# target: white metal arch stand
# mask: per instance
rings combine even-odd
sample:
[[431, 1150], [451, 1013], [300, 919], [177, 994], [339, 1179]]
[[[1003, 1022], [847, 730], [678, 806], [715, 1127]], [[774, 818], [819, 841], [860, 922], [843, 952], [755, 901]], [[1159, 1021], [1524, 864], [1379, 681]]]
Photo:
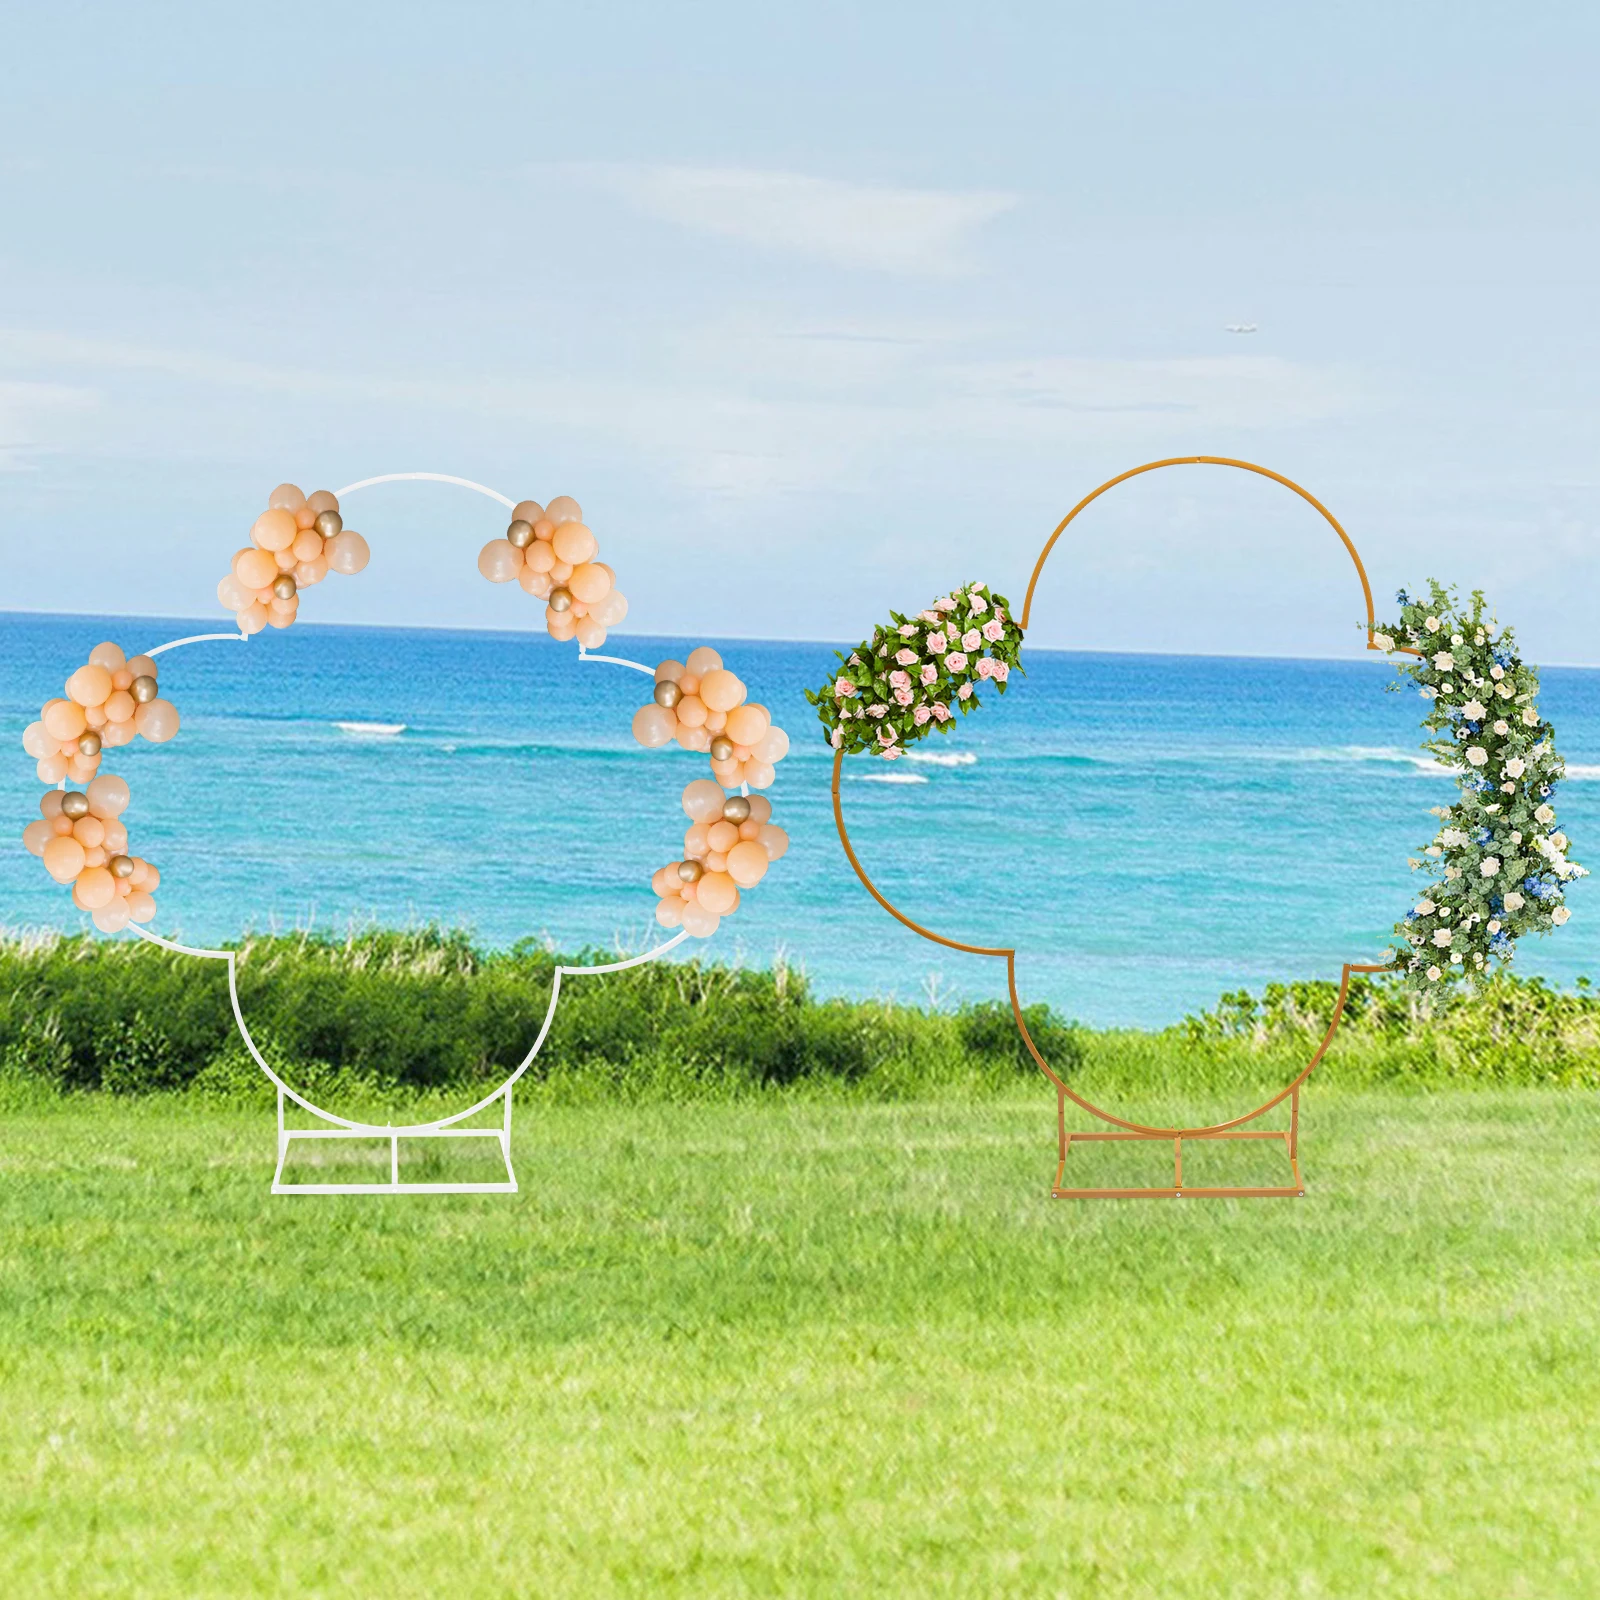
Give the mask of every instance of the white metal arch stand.
[[[593, 966], [556, 966], [543, 1025], [525, 1057], [498, 1088], [463, 1111], [427, 1123], [375, 1125], [343, 1118], [314, 1104], [279, 1076], [256, 1045], [242, 1011], [237, 984], [236, 952], [183, 946], [129, 922], [128, 930], [143, 940], [181, 954], [227, 962], [229, 994], [236, 1025], [251, 1056], [277, 1090], [278, 1146], [272, 1185], [273, 1194], [514, 1193], [518, 1188], [510, 1153], [513, 1089], [538, 1056], [553, 1022], [564, 977], [588, 977], [618, 972], [654, 961], [689, 937], [685, 929], [642, 955], [618, 962]], [[294, 1141], [387, 1140], [391, 1149], [388, 1182], [348, 1183], [283, 1183], [284, 1166]], [[504, 1180], [448, 1182], [401, 1181], [399, 1151], [401, 1139], [497, 1140], [505, 1169]], [[426, 481], [452, 484], [483, 495], [512, 510], [517, 502], [485, 486], [467, 479], [437, 473], [399, 473], [364, 479], [336, 491], [341, 504], [348, 495], [378, 484], [403, 481]], [[249, 642], [246, 634], [236, 632], [197, 635], [175, 640], [142, 652], [153, 657], [176, 648], [207, 641]], [[589, 654], [580, 647], [580, 659], [613, 664], [654, 677], [654, 667], [621, 657]], [[294, 1129], [286, 1124], [285, 1103], [291, 1101], [327, 1126]], [[503, 1110], [497, 1126], [465, 1127], [461, 1125], [501, 1102]]]

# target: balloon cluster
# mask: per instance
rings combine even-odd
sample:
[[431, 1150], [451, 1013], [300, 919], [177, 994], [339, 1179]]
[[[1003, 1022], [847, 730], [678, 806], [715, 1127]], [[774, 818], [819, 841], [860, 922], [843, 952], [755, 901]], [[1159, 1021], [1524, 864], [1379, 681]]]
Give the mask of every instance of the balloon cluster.
[[684, 858], [661, 868], [652, 878], [652, 886], [659, 897], [656, 919], [664, 928], [684, 927], [693, 937], [708, 937], [716, 931], [722, 917], [739, 909], [741, 889], [751, 888], [763, 879], [770, 863], [782, 858], [789, 846], [788, 834], [771, 823], [772, 805], [764, 796], [727, 795], [720, 784], [704, 779], [692, 781], [683, 792], [681, 805], [692, 822], [684, 836]]
[[576, 639], [584, 650], [603, 645], [608, 631], [627, 615], [628, 601], [616, 587], [614, 570], [596, 559], [599, 541], [582, 520], [581, 506], [571, 497], [562, 495], [544, 507], [528, 499], [516, 505], [505, 536], [489, 541], [479, 553], [478, 570], [493, 583], [518, 582], [526, 593], [546, 601], [546, 626], [551, 638], [564, 642]]
[[25, 729], [22, 742], [27, 753], [35, 758], [39, 781], [52, 785], [67, 779], [87, 783], [99, 770], [102, 748], [123, 746], [140, 735], [155, 743], [166, 742], [178, 731], [180, 720], [176, 708], [159, 694], [158, 667], [150, 656], [128, 658], [115, 643], [103, 642], [92, 650], [87, 663], [71, 675], [65, 685], [65, 697], [46, 702], [39, 718]]
[[128, 854], [128, 832], [119, 817], [130, 801], [127, 782], [107, 773], [94, 778], [83, 791], [48, 790], [39, 801], [41, 819], [25, 826], [22, 841], [31, 854], [42, 858], [46, 871], [60, 884], [71, 884], [73, 904], [90, 913], [95, 926], [107, 934], [122, 930], [130, 921], [148, 923], [157, 912], [153, 894], [161, 879], [157, 869], [142, 858]]
[[371, 550], [361, 534], [344, 528], [336, 496], [325, 489], [306, 496], [296, 485], [285, 483], [272, 490], [267, 508], [251, 527], [251, 544], [235, 553], [229, 573], [217, 585], [219, 603], [235, 614], [241, 633], [254, 634], [266, 627], [288, 628], [297, 616], [300, 590], [320, 582], [330, 571], [354, 575], [367, 565]]
[[721, 656], [708, 646], [692, 650], [686, 663], [666, 659], [656, 667], [653, 702], [636, 712], [631, 726], [635, 739], [646, 748], [658, 748], [675, 739], [684, 749], [710, 754], [712, 770], [723, 787], [747, 786], [756, 790], [768, 788], [775, 779], [775, 765], [787, 754], [790, 740], [763, 705], [746, 702], [747, 687], [735, 674], [723, 667]]

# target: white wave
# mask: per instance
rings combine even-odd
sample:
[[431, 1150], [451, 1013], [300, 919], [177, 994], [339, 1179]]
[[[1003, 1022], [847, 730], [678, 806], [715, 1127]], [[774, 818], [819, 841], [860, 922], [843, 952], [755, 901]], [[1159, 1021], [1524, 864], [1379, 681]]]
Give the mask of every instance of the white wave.
[[384, 723], [357, 721], [337, 721], [334, 725], [342, 731], [355, 736], [395, 736], [405, 731], [407, 723]]
[[1600, 765], [1574, 764], [1566, 765], [1565, 773], [1568, 778], [1589, 780], [1600, 779]]
[[978, 758], [974, 753], [965, 751], [948, 752], [909, 750], [905, 754], [906, 760], [942, 767], [952, 768], [976, 764]]
[[860, 775], [860, 781], [867, 782], [898, 784], [925, 784], [930, 780], [922, 774], [894, 771]]
[[1342, 746], [1305, 749], [1289, 754], [1288, 759], [1306, 761], [1353, 761], [1408, 765], [1418, 771], [1429, 773], [1446, 773], [1451, 770], [1430, 757], [1395, 747]]

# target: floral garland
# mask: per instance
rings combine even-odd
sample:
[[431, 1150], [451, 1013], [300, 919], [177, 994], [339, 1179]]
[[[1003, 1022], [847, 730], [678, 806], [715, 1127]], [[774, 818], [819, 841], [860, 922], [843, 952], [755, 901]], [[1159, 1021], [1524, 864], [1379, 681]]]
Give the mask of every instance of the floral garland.
[[1417, 659], [1397, 664], [1400, 674], [1415, 681], [1430, 709], [1422, 725], [1436, 735], [1423, 746], [1443, 765], [1457, 771], [1461, 797], [1452, 807], [1432, 809], [1442, 828], [1410, 867], [1428, 872], [1432, 882], [1404, 921], [1396, 924], [1395, 964], [1407, 985], [1427, 993], [1460, 976], [1479, 982], [1489, 974], [1491, 961], [1510, 962], [1519, 935], [1548, 932], [1570, 920], [1563, 887], [1587, 871], [1567, 858], [1568, 839], [1554, 828], [1553, 787], [1566, 773], [1551, 724], [1538, 711], [1539, 674], [1516, 654], [1513, 632], [1486, 617], [1483, 593], [1473, 591], [1470, 609], [1459, 607], [1453, 590], [1432, 581], [1426, 602], [1399, 592], [1400, 624], [1375, 634], [1374, 643], [1386, 652], [1409, 646]]
[[836, 651], [840, 666], [836, 677], [816, 691], [806, 691], [806, 699], [816, 707], [831, 746], [849, 753], [872, 751], [889, 760], [897, 759], [908, 745], [936, 730], [948, 734], [957, 711], [964, 715], [979, 707], [978, 686], [991, 682], [1003, 695], [1011, 670], [1022, 671], [1018, 662], [1023, 630], [1011, 617], [1006, 597], [988, 592], [984, 583], [974, 583], [941, 597], [913, 618], [892, 611], [890, 624], [880, 626], [848, 656]]

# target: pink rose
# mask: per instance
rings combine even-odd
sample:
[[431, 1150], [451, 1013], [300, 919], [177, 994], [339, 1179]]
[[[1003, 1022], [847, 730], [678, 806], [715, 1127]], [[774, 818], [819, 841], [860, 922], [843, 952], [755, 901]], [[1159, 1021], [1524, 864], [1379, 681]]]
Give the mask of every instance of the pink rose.
[[975, 594], [979, 593], [986, 588], [986, 584], [980, 582], [970, 585], [971, 591]]
[[899, 626], [898, 631], [901, 637], [909, 638], [914, 637], [917, 630], [915, 624], [909, 623], [904, 623]]
[[992, 658], [984, 657], [977, 662], [976, 669], [979, 677], [986, 679], [994, 676], [996, 664]]
[[835, 689], [836, 697], [843, 698], [855, 695], [857, 691], [856, 686], [848, 679], [842, 676], [836, 680]]
[[836, 729], [832, 732], [830, 741], [833, 747], [837, 749], [841, 747], [842, 743], [842, 734], [840, 730]]
[[996, 661], [994, 665], [993, 676], [996, 681], [1003, 683], [1009, 678], [1009, 667], [1004, 661]]
[[881, 704], [874, 704], [868, 708], [868, 714], [874, 718], [881, 719], [887, 714], [887, 707]]
[[952, 674], [964, 671], [968, 663], [966, 655], [958, 651], [949, 654], [945, 660], [945, 666]]
[[944, 612], [949, 612], [956, 608], [956, 601], [947, 595], [938, 599], [934, 604], [937, 611]]
[[942, 702], [938, 702], [931, 707], [932, 713], [936, 720], [942, 723], [948, 721], [952, 715], [948, 705]]
[[880, 727], [877, 736], [880, 745], [887, 746], [893, 744], [898, 737], [897, 730], [891, 726]]
[[997, 619], [992, 619], [981, 629], [984, 639], [990, 642], [996, 642], [1002, 638], [1004, 631], [1002, 623]]
[[962, 685], [958, 692], [958, 698], [962, 700], [968, 699], [971, 695], [973, 691], [973, 686], [969, 683]]
[[919, 726], [926, 724], [930, 718], [931, 714], [930, 710], [925, 706], [918, 706], [913, 713], [913, 719], [915, 724]]
[[994, 612], [995, 619], [1002, 620], [1007, 616], [1004, 607], [996, 606]]
[[909, 675], [903, 670], [895, 670], [889, 674], [889, 683], [896, 688], [902, 688], [908, 686], [910, 682]]
[[889, 760], [896, 760], [901, 756], [902, 752], [899, 747], [886, 748], [880, 752], [882, 759]]
[[982, 594], [977, 591], [982, 587], [975, 584], [969, 598], [969, 606], [971, 611], [977, 614], [981, 614], [988, 610], [988, 603]]
[[943, 654], [948, 647], [946, 637], [942, 630], [928, 634], [927, 646], [929, 654]]
[[936, 625], [940, 623], [941, 619], [940, 615], [935, 611], [931, 610], [925, 610], [919, 614], [922, 621], [931, 625]]
[[911, 705], [913, 698], [913, 692], [910, 687], [899, 687], [894, 690], [894, 698], [897, 704], [904, 706]]
[[964, 650], [968, 652], [977, 652], [981, 647], [982, 641], [980, 633], [975, 629], [970, 629], [961, 637], [961, 643]]
[[938, 674], [937, 668], [931, 663], [927, 663], [923, 667], [920, 674], [920, 680], [923, 685], [929, 685], [936, 681]]
[[914, 663], [917, 659], [916, 652], [908, 648], [902, 648], [897, 653], [895, 659], [902, 666], [907, 666]]

